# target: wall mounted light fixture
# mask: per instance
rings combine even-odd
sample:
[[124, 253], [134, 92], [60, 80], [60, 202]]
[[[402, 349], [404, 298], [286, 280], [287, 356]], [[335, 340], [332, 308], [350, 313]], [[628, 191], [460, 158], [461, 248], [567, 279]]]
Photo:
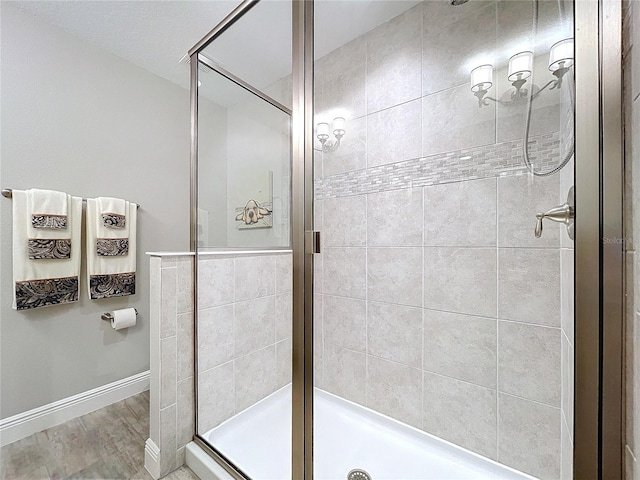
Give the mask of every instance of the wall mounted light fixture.
[[330, 134], [330, 127], [329, 123], [325, 122], [318, 123], [316, 129], [317, 138], [322, 145], [322, 151], [329, 152], [336, 150], [340, 145], [341, 139], [346, 133], [345, 127], [346, 125], [346, 121], [344, 117], [335, 117], [332, 123], [333, 133], [335, 140], [329, 142]]
[[507, 102], [486, 96], [493, 83], [493, 66], [488, 64], [478, 66], [471, 71], [471, 90], [478, 99], [479, 107], [490, 105], [489, 100], [497, 103], [506, 104], [531, 97], [532, 101], [546, 89], [554, 89], [562, 87], [562, 79], [573, 65], [574, 61], [573, 51], [574, 43], [572, 38], [568, 38], [554, 44], [550, 49], [548, 69], [556, 78], [550, 81], [536, 92], [531, 88], [524, 88], [533, 70], [533, 53], [529, 51], [520, 52], [512, 56], [509, 61], [507, 78], [515, 89], [511, 95], [511, 101]]

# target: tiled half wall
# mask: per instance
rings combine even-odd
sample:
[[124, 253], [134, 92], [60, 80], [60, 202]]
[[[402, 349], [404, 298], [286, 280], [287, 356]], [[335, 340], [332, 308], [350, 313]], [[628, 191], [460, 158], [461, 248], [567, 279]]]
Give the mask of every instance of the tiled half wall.
[[145, 452], [145, 466], [155, 479], [161, 478], [185, 463], [185, 447], [193, 438], [194, 399], [193, 300], [192, 264], [194, 256], [170, 254], [153, 254], [150, 259], [150, 433]]
[[290, 252], [268, 252], [250, 255], [243, 253], [229, 255], [203, 254], [198, 256], [198, 370], [199, 401], [198, 406], [198, 433], [203, 434], [291, 382], [291, 358], [292, 258]]

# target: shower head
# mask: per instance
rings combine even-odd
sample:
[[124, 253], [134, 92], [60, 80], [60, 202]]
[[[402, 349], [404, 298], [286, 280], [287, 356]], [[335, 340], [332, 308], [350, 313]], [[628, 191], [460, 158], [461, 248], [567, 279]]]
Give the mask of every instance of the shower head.
[[468, 2], [470, 0], [449, 0], [451, 5], [453, 6], [457, 6], [462, 5]]

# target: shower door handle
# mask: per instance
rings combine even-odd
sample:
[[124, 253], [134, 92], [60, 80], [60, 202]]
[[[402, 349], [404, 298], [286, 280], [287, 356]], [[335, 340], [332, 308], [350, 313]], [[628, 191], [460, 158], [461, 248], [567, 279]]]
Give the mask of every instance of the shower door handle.
[[317, 254], [321, 253], [321, 237], [319, 231], [306, 231], [306, 242], [305, 240], [306, 247], [305, 249], [307, 254]]
[[546, 212], [537, 214], [536, 217], [537, 218], [535, 230], [536, 239], [542, 237], [543, 225], [543, 220], [547, 219], [565, 224], [567, 229], [567, 233], [570, 239], [574, 239], [575, 204], [574, 199], [574, 189], [572, 186], [567, 196], [567, 202], [560, 206], [552, 208]]

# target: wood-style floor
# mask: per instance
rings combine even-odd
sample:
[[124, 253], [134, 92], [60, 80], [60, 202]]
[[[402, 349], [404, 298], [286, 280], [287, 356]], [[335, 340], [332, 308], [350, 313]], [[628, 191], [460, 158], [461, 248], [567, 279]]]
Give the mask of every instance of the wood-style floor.
[[[0, 448], [0, 477], [5, 480], [76, 479], [99, 479], [103, 480], [124, 479], [153, 480], [144, 467], [144, 446], [149, 434], [149, 393], [148, 391], [31, 436]], [[164, 478], [170, 480], [195, 480], [199, 478], [185, 466]]]

